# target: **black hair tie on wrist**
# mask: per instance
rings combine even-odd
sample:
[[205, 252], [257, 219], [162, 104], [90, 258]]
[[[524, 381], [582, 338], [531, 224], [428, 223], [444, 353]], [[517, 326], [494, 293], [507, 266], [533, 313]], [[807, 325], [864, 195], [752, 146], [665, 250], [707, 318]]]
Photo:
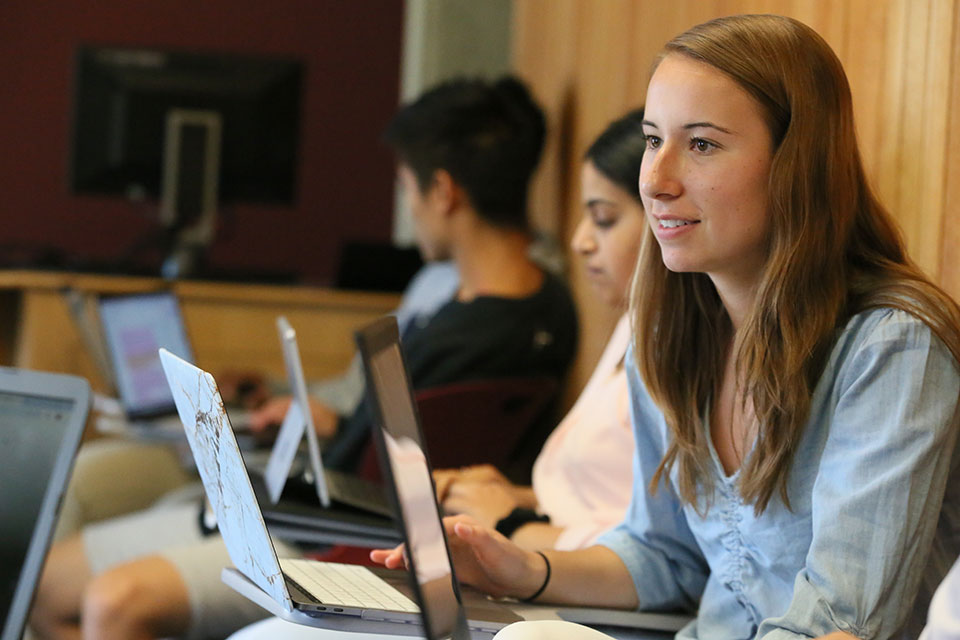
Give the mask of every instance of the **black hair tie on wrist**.
[[546, 565], [546, 573], [544, 581], [538, 590], [531, 596], [520, 600], [523, 602], [532, 602], [540, 596], [545, 590], [551, 578], [551, 565], [547, 557], [543, 552], [539, 550], [535, 552], [542, 557]]
[[505, 517], [499, 520], [495, 526], [495, 530], [510, 539], [517, 529], [529, 523], [549, 523], [549, 516], [538, 514], [532, 509], [521, 507], [516, 507]]

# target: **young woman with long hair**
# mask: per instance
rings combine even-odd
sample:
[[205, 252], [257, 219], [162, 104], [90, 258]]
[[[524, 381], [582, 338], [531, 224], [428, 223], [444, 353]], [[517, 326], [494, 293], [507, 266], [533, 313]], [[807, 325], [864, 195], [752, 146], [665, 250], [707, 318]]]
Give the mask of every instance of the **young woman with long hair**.
[[[956, 455], [960, 382], [960, 309], [908, 259], [895, 224], [868, 186], [857, 146], [849, 86], [839, 61], [820, 36], [797, 20], [775, 16], [732, 16], [699, 25], [671, 40], [657, 59], [647, 92], [645, 126], [648, 144], [638, 182], [649, 224], [638, 262], [632, 305], [634, 347], [627, 361], [636, 441], [634, 496], [624, 523], [584, 551], [529, 553], [463, 516], [446, 520], [459, 578], [491, 593], [553, 602], [647, 609], [686, 609], [698, 613], [678, 638], [809, 638], [837, 632], [865, 639], [917, 637], [931, 592], [960, 552], [960, 458]], [[400, 551], [375, 551], [374, 558], [392, 567], [403, 564]], [[522, 623], [501, 633], [510, 638], [536, 631], [537, 623]]]

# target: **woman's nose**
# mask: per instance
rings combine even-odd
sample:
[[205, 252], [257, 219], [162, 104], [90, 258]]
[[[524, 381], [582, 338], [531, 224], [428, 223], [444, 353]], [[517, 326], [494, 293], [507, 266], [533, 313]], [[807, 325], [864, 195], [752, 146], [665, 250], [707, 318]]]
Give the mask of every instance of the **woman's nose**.
[[588, 254], [595, 250], [596, 246], [595, 240], [593, 234], [593, 224], [588, 215], [584, 215], [578, 224], [571, 239], [571, 248], [576, 252], [582, 254]]
[[676, 152], [664, 145], [654, 153], [648, 152], [644, 157], [639, 178], [639, 187], [641, 195], [650, 199], [666, 199], [676, 197], [682, 192], [683, 188], [679, 170], [682, 160]]

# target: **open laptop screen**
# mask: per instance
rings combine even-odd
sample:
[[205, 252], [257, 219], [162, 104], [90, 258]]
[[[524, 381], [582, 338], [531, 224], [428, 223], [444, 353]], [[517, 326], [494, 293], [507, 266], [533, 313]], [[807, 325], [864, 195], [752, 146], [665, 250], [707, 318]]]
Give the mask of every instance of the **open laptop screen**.
[[406, 531], [409, 562], [419, 586], [422, 608], [430, 638], [448, 637], [462, 622], [462, 608], [457, 594], [426, 455], [422, 446], [415, 408], [399, 345], [394, 341], [367, 354], [368, 379], [374, 386], [374, 401], [379, 407], [385, 452], [390, 465]]
[[144, 294], [101, 298], [99, 305], [99, 313], [119, 395], [129, 418], [146, 417], [174, 413], [175, 405], [158, 357], [158, 349], [162, 347], [186, 360], [193, 360], [177, 298], [171, 293]]
[[[0, 391], [0, 514], [4, 541], [0, 548], [0, 620], [8, 620], [15, 598], [21, 603], [17, 608], [21, 610], [32, 595], [34, 576], [24, 574], [39, 572], [39, 565], [29, 572], [27, 560], [32, 545], [37, 546], [36, 536], [46, 504], [45, 497], [52, 481], [56, 480], [54, 470], [68, 438], [78, 435], [73, 414], [75, 402], [67, 398], [44, 397]], [[46, 533], [39, 554], [41, 560], [49, 530]], [[18, 594], [18, 587], [22, 581], [24, 585]]]

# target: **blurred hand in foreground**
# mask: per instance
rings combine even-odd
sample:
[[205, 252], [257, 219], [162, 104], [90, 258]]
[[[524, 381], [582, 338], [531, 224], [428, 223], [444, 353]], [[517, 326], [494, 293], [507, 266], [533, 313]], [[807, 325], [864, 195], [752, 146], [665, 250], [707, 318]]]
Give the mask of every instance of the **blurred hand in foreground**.
[[[250, 415], [250, 430], [256, 434], [266, 433], [272, 427], [276, 427], [282, 424], [292, 402], [292, 396], [278, 396], [268, 400], [257, 410]], [[315, 430], [318, 436], [322, 438], [330, 438], [336, 433], [339, 416], [331, 409], [317, 400], [310, 398], [310, 410], [313, 418]]]

